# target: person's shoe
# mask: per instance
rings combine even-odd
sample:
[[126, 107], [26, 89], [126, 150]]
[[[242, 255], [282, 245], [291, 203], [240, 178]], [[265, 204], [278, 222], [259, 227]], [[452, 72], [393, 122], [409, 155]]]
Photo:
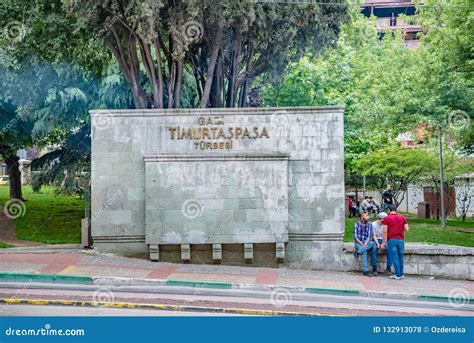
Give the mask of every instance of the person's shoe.
[[368, 277], [372, 277], [374, 275], [370, 272], [363, 272], [363, 275]]
[[387, 268], [386, 271], [387, 274], [392, 274], [392, 272], [390, 268]]
[[372, 274], [374, 277], [378, 275], [378, 273], [375, 269], [372, 273]]
[[399, 278], [404, 279], [405, 275], [404, 274]]
[[403, 277], [399, 277], [395, 275], [392, 275], [388, 277], [390, 278], [388, 279], [401, 280], [402, 278]]

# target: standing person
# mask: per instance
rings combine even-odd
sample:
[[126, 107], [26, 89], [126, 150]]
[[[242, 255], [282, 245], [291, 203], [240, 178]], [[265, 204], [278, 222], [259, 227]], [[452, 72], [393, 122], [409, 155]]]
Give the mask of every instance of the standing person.
[[[373, 260], [377, 261], [377, 253], [380, 248], [382, 250], [386, 248], [383, 244], [383, 219], [388, 215], [384, 212], [380, 212], [377, 216], [377, 220], [372, 223], [373, 235], [373, 239], [376, 246], [372, 251], [371, 261]], [[392, 262], [391, 264], [390, 256], [387, 251], [386, 264], [386, 272], [389, 273], [391, 272], [391, 268]]]
[[372, 230], [372, 226], [368, 219], [369, 217], [367, 212], [362, 212], [359, 216], [359, 220], [355, 223], [354, 228], [354, 232], [355, 250], [354, 257], [358, 260], [358, 255], [362, 255], [362, 263], [363, 275], [370, 277], [377, 275], [376, 259], [375, 262], [371, 260], [374, 270], [374, 274], [368, 271], [367, 251], [375, 248], [375, 244], [372, 239], [373, 235]]
[[386, 246], [388, 254], [390, 254], [390, 259], [394, 266], [395, 271], [395, 275], [391, 275], [389, 278], [399, 280], [404, 278], [404, 233], [409, 231], [409, 227], [405, 217], [396, 212], [396, 206], [393, 204], [389, 206], [390, 211], [389, 215], [384, 218], [383, 223], [383, 242], [382, 247]]
[[349, 209], [349, 218], [355, 217], [357, 213], [357, 210], [356, 205], [353, 200], [353, 196], [349, 197], [348, 205]]
[[387, 188], [382, 194], [383, 206], [383, 211], [386, 212], [388, 211], [389, 207], [389, 206], [394, 204], [394, 196], [393, 191], [390, 184], [389, 185], [388, 183]]

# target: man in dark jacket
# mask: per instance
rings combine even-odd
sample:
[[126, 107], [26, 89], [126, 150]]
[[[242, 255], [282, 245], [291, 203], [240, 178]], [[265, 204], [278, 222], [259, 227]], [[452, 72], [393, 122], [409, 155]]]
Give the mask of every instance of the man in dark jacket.
[[386, 212], [389, 210], [390, 205], [393, 205], [394, 203], [394, 196], [392, 188], [391, 190], [391, 185], [387, 185], [387, 189], [382, 193], [383, 207], [383, 211]]

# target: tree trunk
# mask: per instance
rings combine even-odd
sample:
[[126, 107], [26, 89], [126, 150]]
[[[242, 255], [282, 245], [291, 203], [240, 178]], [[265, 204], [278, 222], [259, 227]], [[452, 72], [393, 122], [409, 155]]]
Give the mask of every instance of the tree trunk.
[[218, 53], [218, 58], [217, 60], [215, 69], [211, 88], [210, 99], [211, 107], [214, 108], [218, 108], [222, 107], [221, 95], [222, 67], [222, 62], [224, 57], [221, 49], [220, 56]]
[[177, 62], [176, 79], [174, 96], [175, 100], [175, 108], [180, 108], [181, 104], [181, 93], [182, 85], [183, 69], [183, 65], [182, 61], [178, 60]]
[[226, 97], [226, 107], [235, 107], [235, 100], [237, 96], [236, 94], [238, 90], [237, 85], [237, 77], [240, 64], [241, 42], [241, 35], [239, 31], [238, 31], [235, 38], [230, 59], [231, 62], [229, 79], [228, 83], [228, 87]]
[[140, 65], [137, 53], [136, 37], [130, 32], [128, 39], [128, 46], [130, 62], [130, 73], [132, 82], [131, 87], [132, 94], [134, 101], [136, 109], [144, 109], [148, 107], [148, 101], [146, 93], [141, 85], [140, 78]]
[[5, 161], [7, 165], [10, 184], [10, 199], [16, 199], [23, 200], [21, 184], [21, 175], [19, 167], [19, 157], [15, 155], [8, 157]]
[[168, 82], [168, 108], [173, 108], [174, 102], [174, 96], [176, 77], [176, 62], [173, 62], [171, 66]]
[[214, 72], [216, 65], [217, 57], [220, 49], [220, 45], [223, 34], [223, 29], [219, 28], [216, 35], [213, 46], [210, 60], [207, 72], [207, 76], [202, 98], [201, 98], [199, 108], [205, 108], [208, 102], [211, 90], [212, 82], [214, 78]]
[[162, 74], [160, 69], [155, 70], [154, 62], [151, 53], [151, 49], [149, 44], [144, 40], [140, 38], [139, 44], [143, 62], [149, 81], [151, 82], [153, 95], [153, 104], [155, 108], [162, 108], [163, 104], [162, 99], [163, 99], [162, 84], [156, 74]]
[[[134, 37], [123, 47], [119, 34], [113, 26], [111, 29], [113, 36], [108, 36], [111, 38], [104, 40], [107, 46], [114, 56], [118, 63], [119, 68], [130, 86], [135, 107], [138, 108], [147, 108], [148, 99], [145, 92], [139, 81], [139, 62], [136, 53], [136, 41]], [[126, 56], [126, 50], [128, 53]]]
[[158, 105], [162, 108], [164, 107], [163, 96], [164, 83], [163, 78], [162, 64], [161, 55], [161, 44], [159, 39], [155, 39], [154, 41], [155, 47], [155, 51], [157, 62], [157, 74], [159, 90], [158, 98], [162, 101]]

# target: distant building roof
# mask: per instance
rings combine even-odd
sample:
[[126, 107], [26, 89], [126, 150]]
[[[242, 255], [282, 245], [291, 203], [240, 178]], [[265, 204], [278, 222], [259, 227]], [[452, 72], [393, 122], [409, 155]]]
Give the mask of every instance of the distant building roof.
[[411, 15], [415, 15], [416, 11], [415, 3], [410, 1], [383, 0], [376, 0], [372, 1], [366, 2], [362, 4], [363, 9], [362, 13], [367, 16], [374, 15], [378, 17], [391, 17], [393, 13], [397, 16], [400, 14]]
[[362, 4], [363, 7], [370, 6], [415, 6], [415, 3], [411, 1], [401, 0], [375, 0], [373, 1], [367, 1]]

